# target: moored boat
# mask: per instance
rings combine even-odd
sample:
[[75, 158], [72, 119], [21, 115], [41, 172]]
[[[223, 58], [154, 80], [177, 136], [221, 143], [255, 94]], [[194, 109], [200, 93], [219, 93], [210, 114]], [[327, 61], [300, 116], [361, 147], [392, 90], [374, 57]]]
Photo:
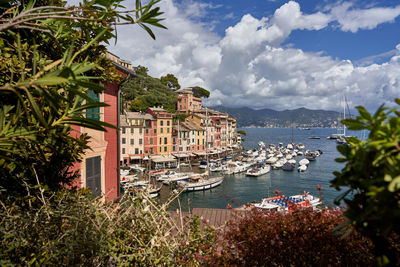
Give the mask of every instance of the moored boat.
[[179, 181], [177, 182], [178, 188], [180, 188], [184, 191], [200, 191], [210, 189], [215, 187], [219, 185], [223, 182], [224, 177], [222, 176], [214, 177], [212, 178], [208, 177], [208, 174], [195, 174], [190, 177], [188, 181]]
[[305, 192], [303, 195], [296, 195], [287, 197], [283, 195], [281, 196], [271, 197], [263, 199], [260, 203], [252, 204], [259, 209], [264, 210], [287, 211], [292, 211], [297, 208], [310, 208], [317, 209], [317, 206], [321, 204], [320, 198], [311, 195]]
[[262, 166], [253, 168], [248, 170], [246, 173], [247, 176], [256, 176], [254, 177], [260, 176], [269, 172], [271, 167], [269, 166], [271, 165], [264, 165]]

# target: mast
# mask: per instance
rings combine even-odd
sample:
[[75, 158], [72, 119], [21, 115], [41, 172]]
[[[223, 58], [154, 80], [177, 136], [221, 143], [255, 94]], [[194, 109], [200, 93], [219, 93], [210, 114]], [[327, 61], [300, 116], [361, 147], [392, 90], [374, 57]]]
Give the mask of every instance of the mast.
[[205, 141], [206, 145], [206, 155], [207, 167], [207, 171], [209, 167], [208, 156], [208, 110], [206, 107], [206, 143]]
[[178, 168], [180, 168], [180, 142], [179, 144], [180, 136], [180, 122], [179, 118], [177, 118], [178, 120], [177, 127], [178, 125], [178, 136], [177, 140], [178, 146], [177, 145], [178, 149]]
[[[343, 120], [347, 119], [346, 118], [345, 114], [346, 108], [346, 101], [344, 93], [343, 96], [343, 111], [344, 109], [343, 114]], [[343, 125], [343, 132], [345, 138], [346, 135], [346, 127], [344, 123]]]

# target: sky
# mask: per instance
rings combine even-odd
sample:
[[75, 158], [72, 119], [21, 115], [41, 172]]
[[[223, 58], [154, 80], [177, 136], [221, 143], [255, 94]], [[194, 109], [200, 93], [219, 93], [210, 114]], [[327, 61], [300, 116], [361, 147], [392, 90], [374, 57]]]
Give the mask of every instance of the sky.
[[343, 1], [309, 0], [286, 1], [280, 0], [211, 0], [207, 1], [185, 0], [161, 0], [159, 5], [165, 19], [163, 23], [169, 30], [153, 29], [157, 40], [153, 40], [141, 28], [133, 25], [119, 27], [117, 44], [112, 43], [108, 49], [115, 54], [131, 62], [135, 66], [140, 65], [148, 67], [150, 76], [159, 77], [171, 73], [177, 77], [182, 87], [199, 86], [206, 88], [211, 92], [210, 98], [203, 101], [207, 106], [220, 105], [232, 107], [248, 107], [256, 109], [269, 108], [277, 110], [293, 109], [301, 107], [339, 111], [341, 107], [340, 97], [345, 94], [350, 107], [362, 105], [372, 112], [383, 103], [390, 107], [395, 106], [394, 97], [400, 97], [400, 1], [382, 0], [357, 0]]

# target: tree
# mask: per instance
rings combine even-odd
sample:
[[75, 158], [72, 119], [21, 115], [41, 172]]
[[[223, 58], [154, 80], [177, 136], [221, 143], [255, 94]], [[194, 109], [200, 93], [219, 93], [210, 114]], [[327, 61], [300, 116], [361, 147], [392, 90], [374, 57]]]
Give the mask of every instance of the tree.
[[197, 86], [193, 87], [191, 87], [192, 89], [193, 95], [196, 97], [200, 97], [198, 98], [203, 97], [208, 98], [210, 96], [210, 92], [207, 90], [201, 87]]
[[134, 69], [137, 75], [148, 76], [148, 68], [140, 65], [136, 67], [134, 67]]
[[177, 78], [172, 74], [167, 74], [166, 76], [162, 76], [160, 79], [161, 83], [169, 87], [170, 89], [175, 90], [180, 89], [181, 87], [179, 83]]
[[121, 89], [124, 101], [131, 104], [129, 108], [132, 111], [145, 111], [148, 107], [157, 106], [162, 106], [168, 111], [173, 113], [176, 111], [177, 95], [174, 91], [167, 86], [162, 83], [159, 78], [154, 78], [148, 75], [137, 75], [131, 78], [122, 84]]
[[[360, 115], [355, 119], [349, 119], [341, 121], [351, 130], [366, 130], [370, 132], [366, 142], [353, 137], [348, 139], [348, 145], [338, 145], [338, 151], [344, 156], [335, 160], [346, 163], [345, 167], [339, 172], [334, 173], [335, 177], [331, 182], [332, 186], [339, 190], [342, 188], [346, 191], [334, 200], [337, 205], [343, 200], [348, 207], [345, 213], [351, 223], [360, 233], [369, 238], [375, 246], [374, 250], [380, 265], [390, 264], [394, 265], [399, 264], [400, 255], [396, 254], [395, 250], [390, 244], [390, 239], [400, 234], [400, 114], [397, 108], [391, 109], [381, 106], [373, 116], [359, 105], [358, 110]], [[400, 105], [400, 99], [396, 99], [396, 103]]]
[[247, 135], [246, 131], [242, 130], [237, 130], [237, 133], [242, 134], [240, 135], [246, 136]]
[[54, 191], [64, 184], [70, 185], [77, 174], [69, 171], [70, 167], [76, 162], [80, 160], [84, 150], [88, 148], [89, 137], [85, 135], [75, 138], [70, 133], [72, 124], [103, 131], [108, 127], [116, 127], [102, 122], [86, 118], [84, 113], [87, 109], [106, 106], [89, 97], [89, 89], [99, 93], [105, 89], [97, 82], [118, 79], [110, 62], [104, 58], [105, 48], [102, 44], [114, 37], [113, 26], [120, 24], [137, 24], [142, 27], [154, 38], [154, 34], [147, 25], [162, 27], [159, 17], [162, 13], [154, 5], [159, 1], [151, 1], [143, 7], [139, 0], [135, 10], [124, 10], [120, 0], [100, 1], [94, 0], [86, 1], [78, 6], [66, 7], [64, 1], [3, 1], [0, 5], [2, 13], [0, 23], [0, 103], [0, 176], [1, 197], [6, 197], [30, 194], [33, 185], [40, 186], [44, 185]]

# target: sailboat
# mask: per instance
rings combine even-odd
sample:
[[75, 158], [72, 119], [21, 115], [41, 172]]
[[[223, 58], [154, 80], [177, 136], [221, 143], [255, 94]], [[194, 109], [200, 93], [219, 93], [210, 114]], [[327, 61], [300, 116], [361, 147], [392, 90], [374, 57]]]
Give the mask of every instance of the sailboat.
[[[215, 187], [219, 185], [223, 182], [224, 176], [210, 177], [209, 174], [209, 164], [207, 164], [207, 168], [205, 172], [200, 174], [193, 174], [189, 176], [189, 180], [185, 181], [178, 181], [177, 183], [178, 187], [182, 189], [182, 191], [198, 191], [210, 189]], [[206, 161], [209, 162], [208, 159], [208, 111], [206, 108]]]
[[[339, 144], [347, 144], [346, 135], [346, 127], [343, 123], [343, 134], [339, 134], [336, 139], [336, 142]], [[346, 110], [347, 100], [344, 94], [343, 96], [343, 120], [347, 119], [346, 118]]]

